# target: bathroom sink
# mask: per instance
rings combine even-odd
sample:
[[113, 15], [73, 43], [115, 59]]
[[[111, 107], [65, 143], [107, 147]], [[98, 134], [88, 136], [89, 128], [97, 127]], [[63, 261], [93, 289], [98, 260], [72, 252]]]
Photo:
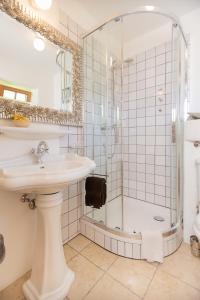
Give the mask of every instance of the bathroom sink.
[[61, 228], [61, 211], [63, 199], [62, 191], [67, 185], [88, 175], [95, 167], [95, 163], [86, 157], [79, 156], [75, 154], [53, 155], [48, 153], [48, 148], [45, 142], [40, 142], [37, 152], [33, 149], [29, 154], [7, 161], [0, 161], [0, 189], [2, 189], [13, 192], [19, 191], [21, 193], [35, 193], [35, 205], [37, 213], [37, 225], [35, 241], [35, 248], [31, 274], [31, 278], [23, 284], [23, 290], [26, 300], [57, 300], [64, 299], [67, 295], [70, 287], [74, 279], [74, 273], [66, 264], [65, 258], [63, 250]]
[[0, 188], [10, 191], [16, 191], [30, 193], [54, 193], [62, 190], [68, 184], [72, 182], [80, 179], [84, 177], [90, 173], [95, 167], [95, 163], [91, 160], [86, 157], [79, 156], [75, 154], [66, 154], [64, 155], [48, 155], [47, 159], [41, 164], [35, 163], [30, 159], [29, 161], [28, 156], [15, 159], [7, 164], [6, 165], [5, 161], [3, 166], [0, 165]]

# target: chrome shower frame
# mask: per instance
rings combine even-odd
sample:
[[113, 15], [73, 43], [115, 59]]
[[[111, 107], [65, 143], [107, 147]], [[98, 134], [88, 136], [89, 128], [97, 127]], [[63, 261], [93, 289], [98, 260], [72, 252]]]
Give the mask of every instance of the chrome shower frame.
[[113, 21], [119, 21], [119, 19], [124, 17], [136, 14], [147, 13], [148, 15], [148, 13], [160, 15], [168, 18], [171, 19], [174, 24], [178, 24], [177, 25], [179, 28], [185, 44], [186, 48], [188, 48], [188, 45], [187, 40], [181, 25], [179, 19], [172, 13], [168, 11], [166, 11], [158, 7], [152, 6], [142, 6], [135, 9], [130, 12], [125, 13], [118, 15], [116, 15], [108, 19], [100, 25], [97, 26], [87, 33], [82, 36], [83, 39], [87, 37], [96, 31], [103, 28], [104, 26]]
[[[109, 18], [104, 22], [83, 35], [82, 38], [85, 39], [97, 31], [103, 29], [103, 27], [110, 23], [114, 21], [117, 22], [124, 19], [123, 18], [123, 17], [140, 14], [154, 14], [162, 16], [167, 18], [172, 21], [172, 27], [175, 27], [179, 29], [185, 48], [185, 59], [186, 71], [187, 73], [188, 59], [188, 43], [185, 35], [179, 20], [174, 14], [168, 11], [158, 8], [160, 7], [148, 6], [143, 6], [135, 9], [129, 12], [123, 13], [119, 15], [114, 15], [113, 17]], [[177, 192], [176, 197], [178, 204], [176, 205], [180, 206], [181, 197], [183, 196], [182, 193], [182, 183], [180, 182], [183, 177], [183, 173], [181, 176], [181, 168], [183, 167], [182, 158], [180, 163], [180, 157], [178, 157], [182, 154], [183, 156], [183, 150], [180, 154], [179, 148], [183, 147], [182, 146], [182, 145], [177, 146], [179, 147], [176, 146], [178, 150], [177, 151], [176, 163], [177, 167]], [[176, 230], [177, 227], [182, 226], [183, 219], [182, 218], [182, 211], [180, 214], [180, 211], [178, 216], [177, 214], [177, 220], [176, 224], [174, 223], [171, 224], [171, 231]], [[180, 115], [179, 111], [176, 116], [177, 117], [176, 122], [181, 121]], [[181, 82], [179, 82], [179, 86], [177, 87], [180, 92], [181, 88]], [[188, 90], [186, 90], [186, 100], [184, 101], [187, 101], [188, 94]], [[180, 133], [179, 130], [179, 124], [178, 127], [176, 134], [177, 135]], [[182, 137], [181, 140], [177, 139], [176, 140], [181, 142], [182, 144]], [[186, 89], [187, 89], [187, 82], [185, 82]], [[177, 100], [180, 101], [180, 99]], [[123, 216], [122, 219], [123, 221]]]

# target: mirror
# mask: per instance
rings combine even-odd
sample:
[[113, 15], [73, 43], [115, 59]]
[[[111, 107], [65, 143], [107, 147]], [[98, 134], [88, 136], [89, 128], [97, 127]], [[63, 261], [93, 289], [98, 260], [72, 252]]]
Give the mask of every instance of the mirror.
[[17, 2], [12, 2], [6, 1], [1, 3], [0, 8], [0, 118], [4, 118], [9, 119], [12, 115], [13, 111], [25, 114], [34, 122], [40, 122], [53, 123], [65, 125], [82, 125], [82, 110], [80, 86], [81, 68], [81, 47], [51, 25], [37, 16], [28, 12], [27, 8]]
[[72, 89], [73, 74], [72, 67], [72, 63], [73, 57], [71, 53], [62, 49], [40, 36], [5, 14], [1, 13], [0, 18], [0, 96], [6, 99], [28, 102], [32, 105], [38, 105], [44, 107], [52, 108], [67, 112], [72, 112], [73, 108]]
[[58, 54], [57, 52], [56, 63], [60, 70], [59, 77], [59, 81], [61, 82], [61, 86], [60, 91], [61, 91], [61, 95], [59, 95], [61, 102], [60, 107], [62, 111], [67, 111], [71, 112], [73, 108], [73, 104], [72, 85], [73, 78], [72, 69], [72, 62], [73, 58], [71, 53], [68, 51], [63, 50], [59, 50]]

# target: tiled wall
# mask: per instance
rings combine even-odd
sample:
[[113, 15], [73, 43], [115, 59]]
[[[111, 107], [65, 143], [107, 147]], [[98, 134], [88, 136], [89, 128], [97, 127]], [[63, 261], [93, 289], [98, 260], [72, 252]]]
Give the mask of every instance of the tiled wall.
[[170, 167], [172, 160], [172, 152], [174, 147], [171, 141], [172, 124], [171, 117], [172, 113], [171, 104], [171, 81], [172, 77], [171, 64], [171, 45], [167, 43], [151, 49], [134, 57], [132, 62], [127, 63], [124, 67], [123, 86], [123, 159], [123, 187], [124, 195], [135, 198], [139, 200], [150, 202], [161, 206], [170, 207], [170, 202], [171, 174]]
[[[80, 181], [72, 184], [67, 187], [66, 188], [63, 193], [63, 197], [64, 201], [62, 207], [62, 237], [64, 243], [79, 233], [80, 229], [79, 220], [81, 216], [82, 210], [82, 185], [84, 184]], [[63, 127], [71, 133], [66, 135], [60, 140], [61, 153], [72, 152], [83, 155], [83, 129], [80, 127], [72, 127]]]
[[82, 34], [86, 31], [81, 27], [75, 22], [61, 9], [59, 9], [59, 22], [61, 29], [67, 37], [68, 37], [76, 43], [82, 46], [83, 43]]
[[[142, 259], [141, 252], [142, 239], [134, 238], [134, 235], [126, 236], [121, 235], [116, 232], [112, 231], [106, 230], [101, 226], [96, 225], [84, 218], [81, 221], [81, 233], [94, 242], [109, 251], [122, 256], [135, 259]], [[172, 233], [167, 237], [163, 237], [163, 242], [164, 256], [168, 256], [177, 250], [180, 245], [182, 241], [182, 228], [183, 227], [179, 226], [176, 232]]]
[[[62, 207], [62, 237], [64, 243], [75, 236], [80, 232], [80, 226], [79, 222], [82, 212], [82, 192], [83, 184], [81, 180], [80, 182], [74, 183], [66, 188], [63, 193], [63, 197], [64, 201]], [[83, 128], [79, 127], [75, 127], [65, 126], [64, 129], [70, 133], [65, 135], [60, 141], [61, 153], [69, 152], [73, 152], [78, 154], [83, 155]], [[59, 12], [59, 19], [60, 25], [64, 31], [66, 35], [76, 43], [82, 46], [82, 40], [81, 36], [83, 32], [83, 29], [61, 10]]]

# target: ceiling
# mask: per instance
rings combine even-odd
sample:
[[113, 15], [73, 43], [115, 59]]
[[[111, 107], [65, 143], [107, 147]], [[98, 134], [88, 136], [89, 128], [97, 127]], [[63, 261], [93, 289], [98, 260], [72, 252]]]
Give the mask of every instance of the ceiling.
[[179, 17], [187, 13], [188, 12], [200, 7], [200, 1], [198, 0], [141, 0], [100, 0], [102, 1], [96, 0], [74, 0], [82, 5], [85, 9], [94, 19], [94, 26], [103, 22], [107, 18], [116, 14], [120, 14], [126, 12], [128, 12], [138, 7], [146, 5], [153, 5], [167, 10], [171, 12]]
[[[63, 7], [67, 13], [69, 15], [81, 26], [88, 31], [100, 25], [110, 18], [117, 15], [125, 13], [130, 12], [136, 8], [147, 5], [153, 5], [172, 13], [178, 17], [179, 17], [187, 13], [200, 7], [200, 0], [100, 0], [60, 0]], [[154, 13], [154, 15], [147, 15], [143, 16], [141, 15], [127, 18], [124, 22], [124, 32], [129, 33], [124, 35], [125, 40], [129, 40], [133, 38], [151, 31], [165, 24], [169, 20], [163, 17], [156, 17]], [[117, 26], [116, 29], [117, 32]]]
[[118, 43], [122, 38], [125, 43], [144, 35], [148, 32], [156, 29], [169, 22], [169, 19], [163, 16], [158, 15], [154, 14], [136, 14], [138, 15], [134, 15], [126, 16], [117, 23], [113, 21], [104, 27], [104, 31], [110, 35], [116, 40], [118, 40]]

